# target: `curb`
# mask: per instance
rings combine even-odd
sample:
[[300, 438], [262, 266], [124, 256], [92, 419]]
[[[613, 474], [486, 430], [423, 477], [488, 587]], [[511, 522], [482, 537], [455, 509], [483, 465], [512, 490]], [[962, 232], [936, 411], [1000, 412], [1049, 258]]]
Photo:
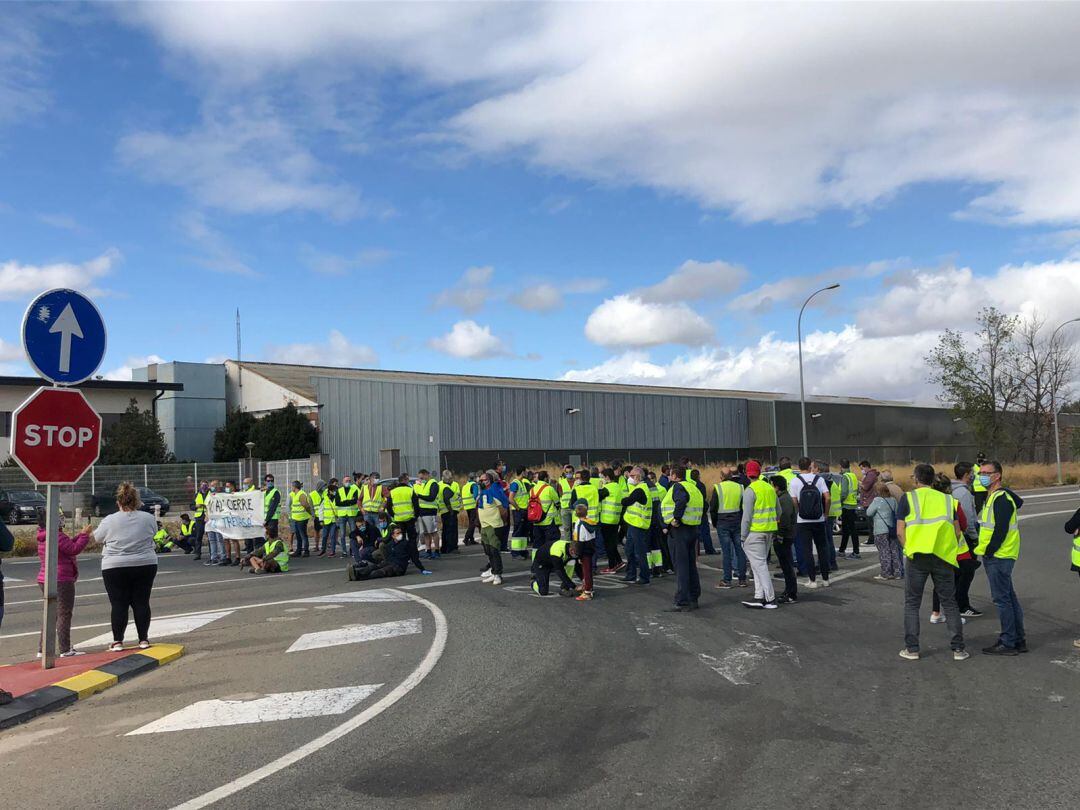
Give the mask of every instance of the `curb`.
[[129, 654], [96, 668], [18, 697], [8, 704], [0, 707], [0, 730], [7, 729], [28, 721], [40, 715], [58, 710], [145, 672], [153, 670], [182, 656], [185, 648], [181, 645], [165, 644], [156, 644], [149, 649]]

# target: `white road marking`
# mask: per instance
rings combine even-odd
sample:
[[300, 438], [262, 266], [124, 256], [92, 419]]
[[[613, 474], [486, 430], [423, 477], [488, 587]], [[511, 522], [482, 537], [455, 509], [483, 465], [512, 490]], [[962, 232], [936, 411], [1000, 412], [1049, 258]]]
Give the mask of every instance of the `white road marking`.
[[264, 780], [276, 773], [292, 766], [335, 742], [373, 719], [402, 699], [428, 676], [439, 661], [445, 649], [448, 632], [446, 617], [436, 605], [421, 597], [411, 595], [408, 597], [427, 608], [434, 618], [436, 627], [435, 637], [425, 657], [406, 679], [382, 698], [358, 714], [306, 744], [232, 781], [176, 806], [175, 810], [200, 810]]
[[839, 574], [835, 573], [830, 573], [829, 583], [836, 582], [868, 572], [876, 569], [880, 569], [880, 563], [876, 563], [868, 566]]
[[1080, 653], [1072, 653], [1067, 658], [1051, 660], [1051, 663], [1057, 665], [1074, 672], [1080, 673]]
[[368, 625], [349, 625], [334, 630], [309, 633], [302, 635], [285, 652], [294, 652], [351, 644], [422, 633], [422, 619], [409, 619]]
[[[400, 586], [399, 590], [407, 591], [452, 585], [473, 583], [480, 584], [487, 584], [477, 576], [468, 577], [441, 581], [427, 581], [411, 585]], [[505, 573], [501, 577], [504, 579], [531, 575], [531, 571], [523, 571], [519, 572]]]
[[[231, 614], [233, 610], [225, 610], [171, 618], [152, 618], [149, 630], [149, 638], [156, 639], [179, 635], [184, 635]], [[108, 632], [79, 643], [83, 645], [90, 646], [109, 644], [113, 639], [112, 633]]]
[[331, 602], [348, 603], [354, 602], [358, 603], [404, 601], [406, 597], [387, 589], [371, 589], [354, 591], [341, 594], [304, 598], [296, 600], [301, 603], [327, 603]]
[[126, 736], [240, 725], [343, 714], [374, 693], [382, 684], [367, 685], [274, 694], [251, 700], [214, 700], [200, 701], [130, 732]]

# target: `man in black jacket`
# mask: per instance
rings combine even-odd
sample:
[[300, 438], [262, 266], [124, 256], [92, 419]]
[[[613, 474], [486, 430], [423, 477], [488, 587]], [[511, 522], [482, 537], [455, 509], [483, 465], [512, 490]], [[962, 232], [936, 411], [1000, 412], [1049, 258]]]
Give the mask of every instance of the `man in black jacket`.
[[389, 528], [388, 539], [382, 542], [375, 553], [375, 560], [360, 564], [350, 564], [347, 569], [348, 579], [352, 581], [361, 581], [371, 579], [402, 576], [406, 573], [410, 562], [423, 574], [430, 574], [421, 561], [416, 544], [407, 538], [401, 527], [391, 523]]

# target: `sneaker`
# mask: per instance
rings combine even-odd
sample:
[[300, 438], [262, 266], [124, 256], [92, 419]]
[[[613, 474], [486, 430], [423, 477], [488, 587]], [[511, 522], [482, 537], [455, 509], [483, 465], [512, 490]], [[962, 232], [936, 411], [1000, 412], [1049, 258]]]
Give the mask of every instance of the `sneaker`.
[[861, 554], [855, 553], [851, 553], [846, 555], [845, 554], [845, 559], [856, 560], [861, 559]]
[[714, 586], [718, 589], [723, 589], [725, 590], [734, 588], [730, 581], [722, 581], [718, 583]]
[[598, 573], [602, 575], [610, 575], [616, 573], [616, 569], [613, 567], [608, 567], [601, 569]]
[[960, 661], [967, 660], [971, 655], [965, 650], [961, 649], [962, 650], [953, 650], [953, 661]]
[[1015, 648], [1017, 652], [1022, 654], [1030, 652], [1026, 644], [1026, 640], [1018, 642]]
[[792, 596], [785, 594], [781, 594], [776, 597], [777, 603], [782, 604], [798, 604], [799, 600], [798, 600], [797, 596]]
[[218, 564], [212, 560], [211, 560], [204, 563], [204, 566], [213, 566]]
[[993, 645], [982, 650], [983, 654], [992, 655], [1015, 656], [1019, 654], [1016, 649], [1007, 647], [999, 643]]
[[218, 562], [218, 566], [231, 566], [232, 562], [230, 558], [226, 558]]
[[1075, 639], [1072, 645], [1076, 648], [1080, 648], [1080, 639]]
[[740, 580], [737, 584], [737, 586], [741, 588], [745, 588], [749, 587], [749, 585], [748, 581], [744, 580]]
[[907, 660], [919, 660], [920, 656], [919, 651], [910, 651], [906, 648], [899, 651], [899, 656]]
[[830, 587], [831, 584], [829, 579], [820, 579], [819, 582], [820, 587], [826, 588]]
[[753, 600], [746, 600], [741, 603], [743, 606], [752, 609], [763, 609], [765, 605], [764, 601], [759, 599]]
[[490, 584], [497, 586], [501, 586], [503, 582], [501, 575], [495, 575], [490, 579]]
[[649, 584], [649, 580], [641, 579], [637, 579], [634, 584], [639, 585], [647, 585]]
[[817, 589], [820, 587], [818, 582], [815, 580], [806, 580], [802, 583], [802, 587], [812, 590]]
[[944, 616], [940, 614], [936, 614], [932, 613], [929, 620], [931, 624], [941, 624], [947, 622]]
[[480, 578], [482, 580], [487, 581], [493, 578], [494, 576], [490, 569], [488, 569], [481, 573]]
[[60, 657], [65, 658], [79, 656], [87, 654], [73, 647], [67, 651], [60, 654]]
[[770, 609], [777, 609], [778, 605], [775, 600], [769, 601], [764, 601], [763, 599], [762, 607], [767, 610]]
[[967, 618], [975, 618], [980, 617], [984, 614], [982, 612], [972, 608], [969, 608], [961, 613], [961, 616]]
[[617, 573], [621, 572], [626, 569], [627, 563], [624, 561], [615, 566], [614, 571]]
[[575, 597], [575, 601], [591, 601], [594, 597], [593, 591], [582, 591], [579, 595]]
[[573, 589], [562, 587], [560, 590], [560, 595], [563, 597], [571, 597], [575, 595]]
[[356, 577], [355, 566], [349, 565], [347, 568], [347, 576], [349, 581], [356, 581]]
[[874, 575], [873, 580], [880, 581], [887, 581], [892, 578], [882, 575]]

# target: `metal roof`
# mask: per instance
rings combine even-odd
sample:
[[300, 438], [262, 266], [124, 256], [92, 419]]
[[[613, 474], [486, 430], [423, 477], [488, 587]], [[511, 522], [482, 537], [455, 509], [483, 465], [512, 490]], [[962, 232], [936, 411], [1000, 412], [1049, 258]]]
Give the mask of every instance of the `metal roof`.
[[[183, 383], [105, 380], [95, 380], [91, 379], [72, 387], [92, 389], [167, 391], [183, 391]], [[50, 385], [47, 381], [37, 377], [23, 376], [0, 376], [0, 386], [12, 386], [37, 387]]]
[[[437, 373], [427, 372], [348, 368], [249, 361], [230, 361], [228, 363], [239, 365], [244, 371], [254, 373], [308, 400], [317, 401], [313, 377], [323, 377], [434, 385], [444, 384], [514, 388], [533, 388], [542, 387], [553, 390], [604, 392], [644, 395], [655, 394], [700, 397], [735, 398], [768, 401], [798, 401], [797, 397], [784, 393], [591, 382]], [[913, 407], [911, 402], [879, 400], [874, 398], [812, 395], [807, 397], [807, 402]]]

